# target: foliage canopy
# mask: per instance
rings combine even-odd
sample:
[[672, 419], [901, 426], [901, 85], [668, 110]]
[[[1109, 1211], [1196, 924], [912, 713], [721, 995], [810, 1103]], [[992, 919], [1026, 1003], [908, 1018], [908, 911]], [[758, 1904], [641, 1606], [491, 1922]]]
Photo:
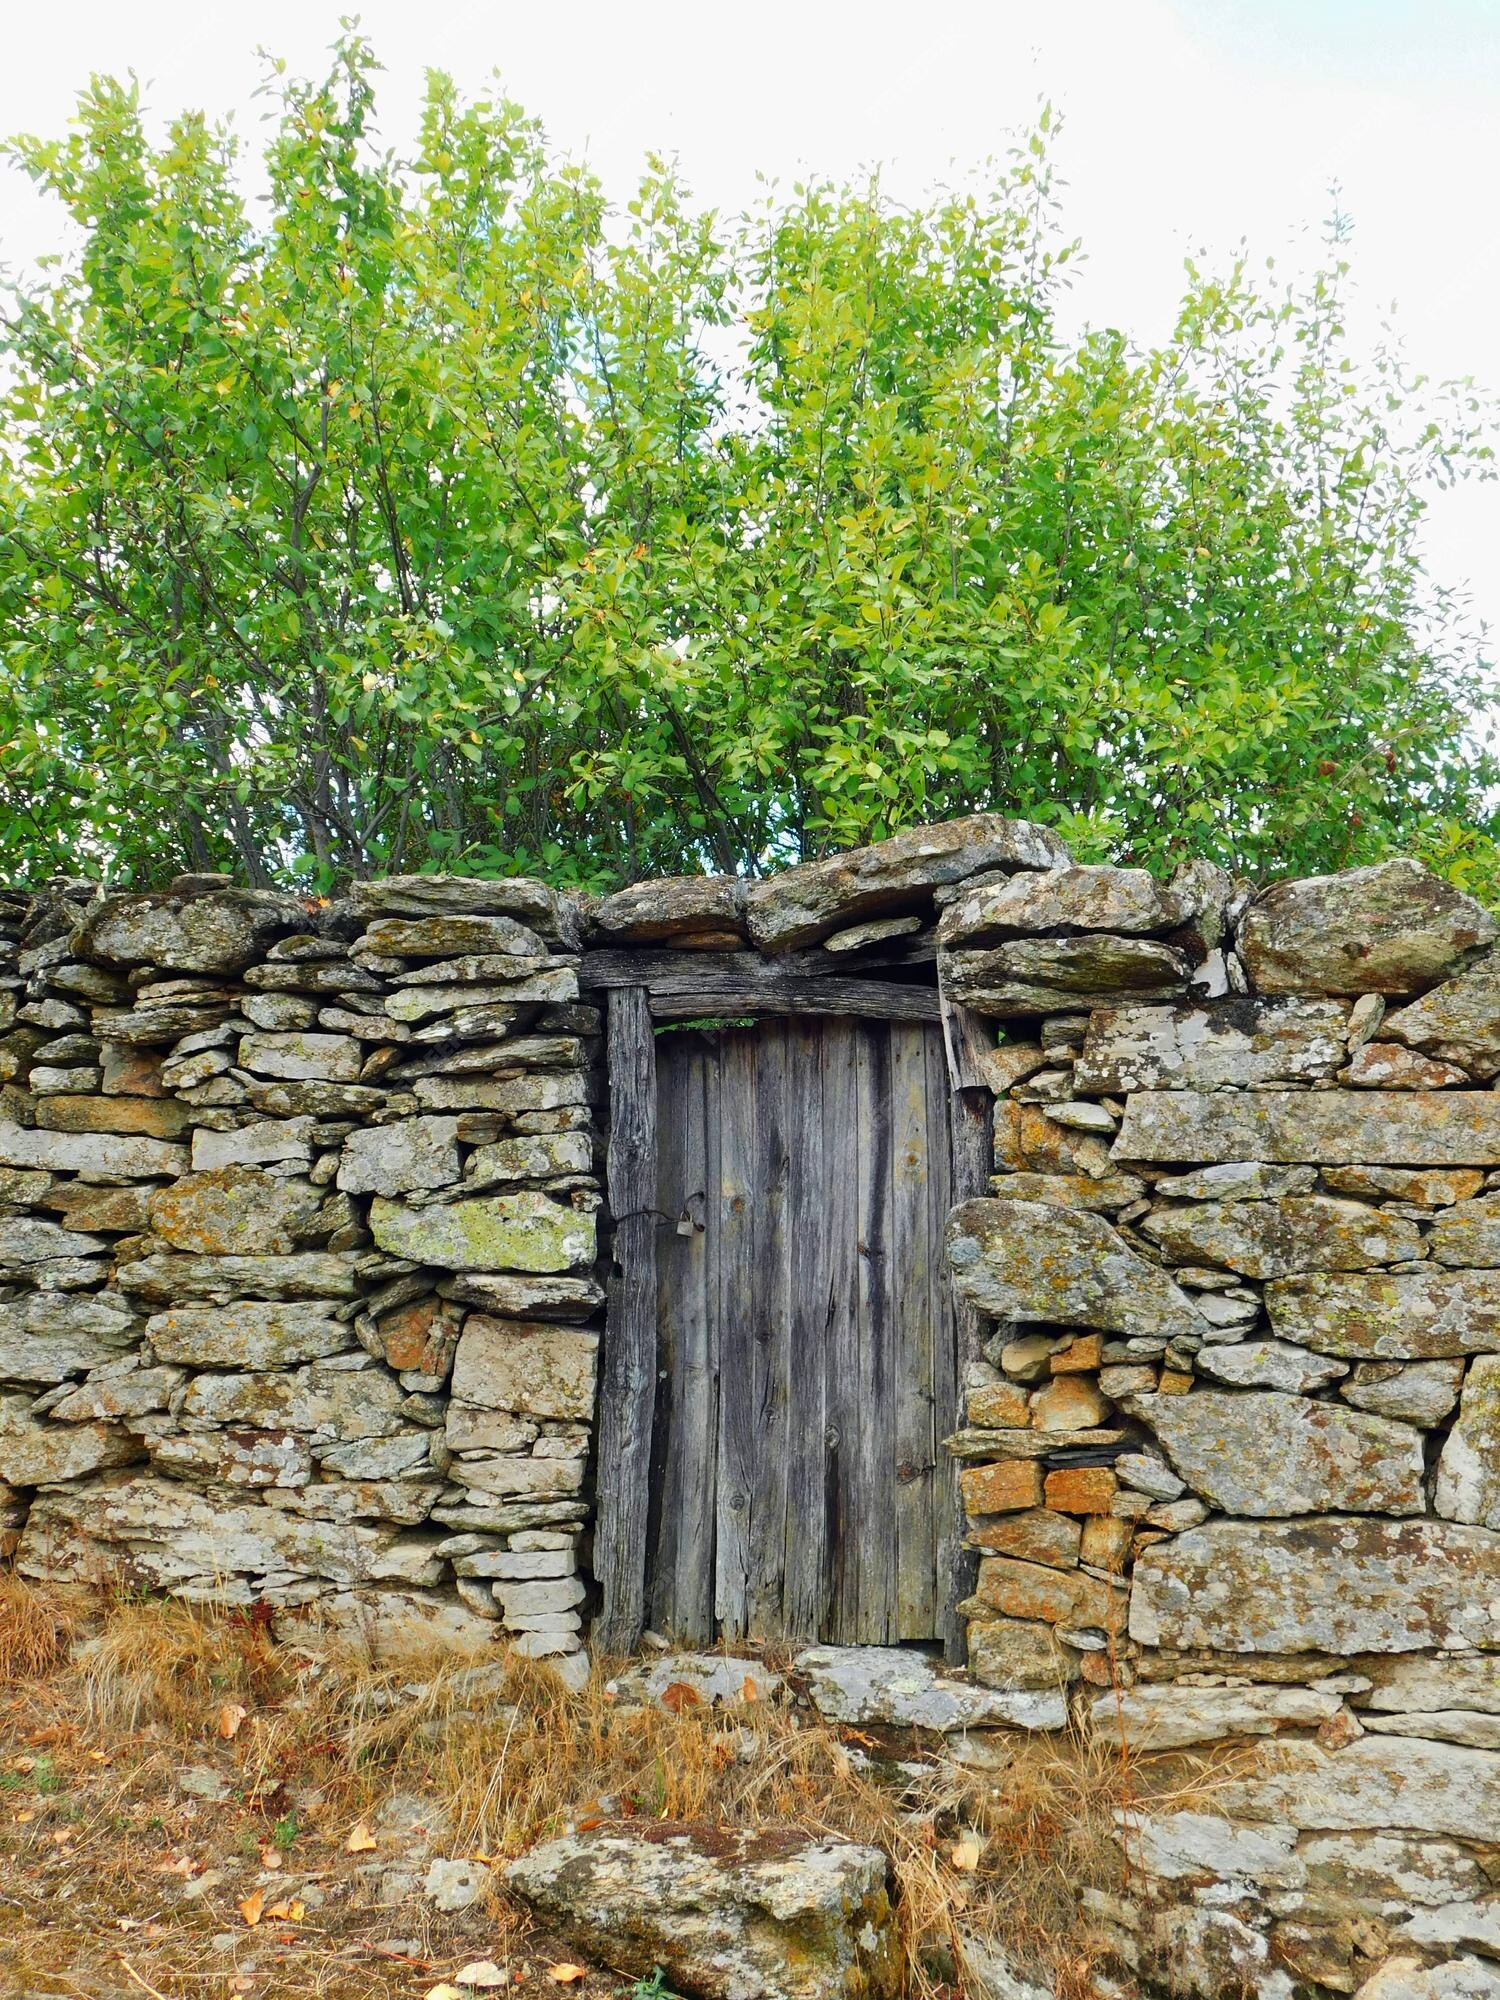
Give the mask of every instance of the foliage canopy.
[[1050, 821], [1087, 857], [1165, 864], [1191, 850], [1259, 874], [1347, 865], [1402, 846], [1479, 881], [1491, 870], [1494, 769], [1472, 726], [1491, 689], [1461, 607], [1425, 576], [1419, 534], [1430, 487], [1488, 464], [1487, 415], [1467, 389], [1414, 383], [1393, 350], [1357, 362], [1345, 333], [1341, 226], [1317, 274], [1287, 290], [1241, 264], [1220, 277], [1190, 268], [1173, 338], [1144, 351], [1113, 330], [1065, 337], [1058, 312], [1074, 249], [1061, 230], [1047, 119], [986, 182], [907, 209], [872, 186], [797, 185], [732, 224], [696, 206], [675, 169], [654, 160], [623, 213], [508, 100], [467, 101], [434, 74], [414, 156], [397, 160], [376, 142], [373, 55], [351, 34], [317, 84], [270, 69], [264, 203], [249, 202], [231, 131], [189, 114], [151, 143], [135, 88], [96, 78], [67, 136], [10, 149], [77, 224], [78, 251], [9, 289], [0, 332], [0, 849], [11, 877], [89, 860], [128, 882], [214, 865], [326, 887], [343, 874], [440, 866], [603, 884], [700, 866], [748, 870], [983, 806]]

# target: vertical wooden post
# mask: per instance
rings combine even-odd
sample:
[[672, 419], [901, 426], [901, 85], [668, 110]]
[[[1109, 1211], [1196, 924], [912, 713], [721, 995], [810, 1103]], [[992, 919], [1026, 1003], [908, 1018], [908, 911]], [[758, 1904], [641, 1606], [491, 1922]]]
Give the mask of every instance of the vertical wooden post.
[[[951, 1194], [954, 1205], [986, 1193], [993, 1166], [993, 1100], [987, 1088], [954, 1088], [950, 1096]], [[951, 1663], [961, 1663], [965, 1656], [965, 1624], [955, 1607], [974, 1590], [977, 1577], [977, 1555], [955, 1539], [954, 1556], [941, 1623], [945, 1657]], [[979, 1357], [981, 1349], [981, 1327], [978, 1313], [954, 1294], [953, 1303], [961, 1384], [968, 1362]], [[961, 1537], [964, 1514], [958, 1483], [959, 1465], [949, 1461], [950, 1501]], [[962, 1424], [962, 1410], [952, 1414]]]
[[640, 985], [609, 990], [607, 1036], [610, 1127], [607, 1156], [608, 1201], [614, 1224], [614, 1268], [609, 1278], [600, 1406], [594, 1569], [603, 1599], [593, 1634], [601, 1649], [621, 1654], [636, 1649], [644, 1626], [650, 1472], [657, 1363], [656, 1205], [657, 1201], [656, 1071], [652, 1021], [647, 990]]

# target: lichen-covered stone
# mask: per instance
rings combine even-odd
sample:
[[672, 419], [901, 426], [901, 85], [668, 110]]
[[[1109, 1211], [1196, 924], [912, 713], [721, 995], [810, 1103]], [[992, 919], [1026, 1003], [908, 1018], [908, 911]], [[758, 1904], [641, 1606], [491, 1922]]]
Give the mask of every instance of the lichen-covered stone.
[[643, 1830], [634, 1826], [569, 1835], [536, 1846], [505, 1869], [506, 1888], [536, 1911], [549, 1929], [631, 1977], [647, 1979], [659, 1968], [670, 1986], [712, 2000], [894, 2000], [902, 1985], [903, 1959], [882, 1850], [780, 1830], [752, 1833], [663, 1822]]
[[290, 1255], [199, 1256], [169, 1252], [154, 1254], [122, 1266], [118, 1280], [121, 1288], [148, 1305], [166, 1306], [198, 1300], [277, 1299], [339, 1299], [352, 1296], [357, 1288], [354, 1272], [345, 1258], [325, 1252], [302, 1252]]
[[538, 1274], [457, 1273], [438, 1282], [440, 1295], [476, 1306], [509, 1320], [543, 1319], [569, 1321], [585, 1319], [604, 1305], [603, 1289], [593, 1277], [560, 1277]]
[[1176, 901], [1146, 870], [1105, 866], [1070, 865], [977, 884], [957, 896], [944, 910], [939, 927], [940, 948], [987, 945], [1018, 936], [1085, 931], [1145, 935], [1174, 929], [1179, 913]]
[[1130, 1098], [1111, 1158], [1127, 1167], [1134, 1162], [1210, 1163], [1219, 1161], [1455, 1167], [1500, 1165], [1500, 1094], [1485, 1092], [1390, 1093], [1314, 1092], [1214, 1092], [1139, 1092]]
[[0, 1305], [0, 1381], [48, 1387], [116, 1360], [131, 1341], [140, 1323], [122, 1302], [89, 1295], [30, 1292]]
[[750, 934], [761, 950], [777, 952], [814, 944], [831, 932], [866, 917], [921, 906], [939, 885], [955, 883], [986, 870], [1048, 868], [1067, 864], [1070, 858], [1060, 838], [1042, 826], [986, 813], [936, 826], [910, 828], [885, 841], [801, 865], [752, 885], [746, 897]]
[[380, 1368], [353, 1369], [317, 1362], [280, 1374], [206, 1373], [195, 1375], [185, 1394], [181, 1413], [187, 1418], [213, 1424], [294, 1431], [323, 1442], [348, 1442], [356, 1439], [390, 1437], [402, 1429], [402, 1390], [395, 1378]]
[[279, 1032], [258, 1032], [244, 1035], [240, 1040], [237, 1059], [240, 1067], [261, 1076], [284, 1081], [357, 1082], [363, 1065], [361, 1045], [352, 1037], [317, 1033]]
[[0, 1166], [34, 1168], [133, 1179], [171, 1178], [189, 1171], [188, 1146], [155, 1139], [103, 1133], [76, 1133], [36, 1130], [0, 1119]]
[[1442, 983], [1399, 1011], [1387, 1015], [1381, 1026], [1382, 1036], [1439, 1060], [1458, 1064], [1481, 1081], [1500, 1075], [1500, 961], [1492, 951], [1458, 977]]
[[1355, 1051], [1347, 1067], [1338, 1072], [1338, 1081], [1347, 1087], [1394, 1090], [1434, 1090], [1467, 1085], [1470, 1081], [1468, 1073], [1456, 1065], [1418, 1054], [1396, 1043], [1368, 1042]]
[[1263, 993], [1419, 994], [1459, 970], [1474, 953], [1500, 936], [1500, 925], [1485, 908], [1415, 860], [1399, 859], [1338, 874], [1283, 883], [1259, 894], [1240, 920], [1236, 945], [1254, 987]]
[[1227, 1782], [1217, 1797], [1224, 1811], [1253, 1818], [1270, 1818], [1307, 1830], [1399, 1829], [1484, 1842], [1500, 1841], [1500, 1754], [1415, 1739], [1368, 1735], [1328, 1755], [1311, 1742], [1281, 1747], [1276, 1762], [1265, 1773]]
[[1265, 999], [1239, 997], [1204, 1003], [1163, 1006], [1129, 1005], [1094, 1009], [1075, 1072], [1075, 1087], [1086, 1092], [1117, 1093], [1168, 1088], [1202, 1090], [1331, 1077], [1346, 1060], [1347, 1003], [1334, 999], [1306, 998]]
[[532, 958], [545, 956], [545, 944], [535, 931], [507, 916], [454, 913], [417, 918], [381, 917], [369, 923], [364, 941], [367, 950], [391, 957], [440, 958], [469, 954], [505, 955]]
[[[1426, 1207], [1439, 1208], [1470, 1199], [1481, 1191], [1485, 1175], [1478, 1169], [1406, 1169], [1386, 1167], [1346, 1166], [1326, 1168], [1321, 1179], [1330, 1192], [1377, 1200], [1395, 1200]], [[1158, 1183], [1159, 1190], [1165, 1191], [1165, 1184]]]
[[151, 1196], [150, 1224], [154, 1233], [175, 1249], [207, 1255], [289, 1254], [310, 1231], [322, 1200], [320, 1191], [303, 1182], [274, 1177], [252, 1167], [234, 1166], [192, 1174]]
[[1271, 1686], [1192, 1687], [1166, 1685], [1107, 1691], [1095, 1697], [1089, 1718], [1094, 1737], [1138, 1750], [1158, 1751], [1241, 1736], [1271, 1736], [1283, 1727], [1314, 1728], [1336, 1715], [1342, 1703], [1339, 1695], [1303, 1687]]
[[[985, 1687], [1054, 1692], [1076, 1680], [1078, 1673], [1077, 1658], [1058, 1641], [1053, 1624], [1011, 1618], [975, 1617], [967, 1626], [967, 1657], [970, 1674]], [[1077, 1523], [1068, 1522], [1076, 1543], [1080, 1531]]]
[[1410, 1652], [1425, 1648], [1500, 1648], [1500, 1536], [1477, 1527], [1430, 1519], [1386, 1520], [1370, 1516], [1327, 1516], [1289, 1522], [1216, 1520], [1146, 1549], [1137, 1560], [1131, 1584], [1130, 1634], [1140, 1644], [1261, 1654]]
[[1446, 1418], [1457, 1402], [1465, 1368], [1462, 1357], [1410, 1362], [1375, 1361], [1358, 1363], [1339, 1391], [1345, 1400], [1356, 1406], [1374, 1413], [1431, 1427]]
[[388, 1197], [446, 1186], [459, 1178], [459, 1158], [456, 1137], [458, 1120], [450, 1117], [415, 1117], [384, 1125], [357, 1129], [345, 1140], [337, 1176], [337, 1186], [347, 1194], [374, 1193]]
[[947, 1258], [955, 1287], [963, 1301], [992, 1317], [1094, 1327], [1129, 1335], [1201, 1332], [1204, 1326], [1188, 1297], [1159, 1269], [1133, 1251], [1104, 1218], [1088, 1212], [993, 1198], [968, 1201], [951, 1213], [947, 1233]]
[[378, 1195], [371, 1204], [370, 1229], [378, 1245], [393, 1254], [457, 1271], [564, 1272], [592, 1265], [595, 1255], [595, 1224], [592, 1212], [574, 1210], [536, 1191], [521, 1191], [414, 1209]]
[[1119, 1178], [1111, 1169], [1109, 1145], [1099, 1136], [1061, 1126], [1046, 1116], [1042, 1108], [1005, 1099], [994, 1107], [994, 1158], [997, 1168], [1041, 1174], [1082, 1175], [1102, 1183]]
[[1014, 1683], [1005, 1689], [972, 1683], [944, 1671], [923, 1655], [899, 1647], [861, 1646], [818, 1646], [797, 1656], [795, 1667], [806, 1678], [813, 1707], [827, 1719], [853, 1726], [872, 1725], [946, 1733], [958, 1730], [1007, 1726], [1054, 1729], [1066, 1726], [1068, 1711], [1063, 1691], [1066, 1675], [1057, 1647], [1050, 1648], [1057, 1663], [1051, 1681], [1024, 1688]]
[[291, 1160], [310, 1164], [315, 1120], [305, 1115], [281, 1120], [263, 1120], [222, 1133], [201, 1127], [192, 1134], [192, 1164], [194, 1171], [207, 1171], [235, 1165], [259, 1165]]
[[156, 1358], [198, 1369], [241, 1369], [265, 1373], [350, 1351], [356, 1344], [352, 1326], [331, 1316], [323, 1304], [240, 1301], [213, 1307], [178, 1306], [154, 1315], [146, 1322], [145, 1338]]
[[1274, 1340], [1255, 1340], [1204, 1347], [1195, 1358], [1196, 1372], [1228, 1387], [1271, 1389], [1304, 1395], [1340, 1379], [1348, 1370], [1347, 1362], [1314, 1354], [1305, 1347]]
[[637, 883], [602, 899], [591, 912], [592, 927], [602, 940], [612, 944], [649, 943], [724, 933], [744, 935], [746, 883], [735, 875], [669, 877]]
[[1182, 1175], [1164, 1176], [1155, 1181], [1154, 1194], [1163, 1200], [1190, 1200], [1221, 1203], [1234, 1201], [1278, 1199], [1310, 1193], [1317, 1186], [1317, 1170], [1304, 1166], [1274, 1166], [1259, 1162], [1233, 1162], [1210, 1166]]
[[966, 1616], [982, 1618], [997, 1611], [1010, 1618], [1075, 1628], [1119, 1632], [1125, 1624], [1126, 1600], [1122, 1589], [1079, 1570], [1061, 1570], [997, 1556], [981, 1557], [976, 1596], [960, 1607]]
[[1171, 999], [1185, 991], [1192, 967], [1183, 953], [1160, 941], [1098, 933], [1072, 937], [1021, 939], [985, 949], [955, 949], [942, 954], [941, 977], [948, 995], [982, 1014], [1004, 1019], [1013, 1015], [1109, 1006], [1135, 995], [1149, 999]]
[[1458, 1416], [1443, 1445], [1436, 1472], [1433, 1506], [1441, 1517], [1491, 1528], [1500, 1527], [1500, 1354], [1480, 1355], [1470, 1363], [1463, 1386]]
[[10, 1487], [48, 1486], [75, 1480], [108, 1467], [124, 1464], [143, 1455], [139, 1443], [117, 1424], [104, 1423], [54, 1424], [32, 1417], [30, 1395], [0, 1395], [0, 1481]]
[[1423, 1254], [1422, 1236], [1415, 1223], [1350, 1200], [1313, 1195], [1158, 1208], [1142, 1220], [1141, 1228], [1175, 1263], [1220, 1265], [1253, 1278], [1275, 1278], [1306, 1270], [1342, 1271], [1355, 1270], [1418, 1258]]
[[351, 884], [349, 894], [355, 909], [368, 916], [424, 918], [434, 915], [505, 915], [525, 924], [549, 941], [571, 951], [581, 943], [582, 925], [577, 907], [568, 896], [533, 878], [515, 877], [490, 880], [437, 874], [393, 877]]
[[53, 1259], [87, 1257], [104, 1252], [108, 1247], [105, 1239], [88, 1233], [69, 1229], [37, 1217], [0, 1215], [0, 1263], [11, 1265], [43, 1263]]
[[468, 1178], [474, 1182], [541, 1180], [567, 1175], [591, 1173], [594, 1165], [594, 1139], [586, 1130], [548, 1134], [511, 1136], [477, 1148], [470, 1162]]
[[474, 1404], [546, 1418], [585, 1420], [593, 1415], [599, 1337], [594, 1333], [543, 1322], [510, 1321], [473, 1313], [465, 1323], [454, 1365], [454, 1395]]
[[1304, 1273], [1271, 1282], [1265, 1289], [1265, 1306], [1277, 1336], [1350, 1359], [1418, 1360], [1500, 1351], [1500, 1271], [1434, 1268], [1406, 1272]]
[[185, 1106], [171, 1099], [63, 1094], [44, 1098], [35, 1106], [38, 1129], [68, 1133], [113, 1133], [174, 1141], [185, 1133], [189, 1116]]
[[1449, 1208], [1436, 1218], [1429, 1236], [1429, 1251], [1435, 1262], [1449, 1266], [1495, 1268], [1500, 1267], [1500, 1194], [1480, 1200], [1465, 1201]]
[[93, 906], [72, 942], [76, 955], [115, 967], [150, 965], [182, 972], [238, 973], [251, 964], [279, 933], [305, 925], [306, 908], [292, 898], [266, 892], [230, 889], [203, 896], [112, 896]]
[[1123, 1208], [1140, 1199], [1145, 1191], [1145, 1183], [1131, 1176], [1117, 1175], [1099, 1179], [1080, 1174], [1048, 1174], [1022, 1171], [1008, 1176], [996, 1176], [993, 1191], [1004, 1198], [1107, 1213]]
[[429, 1586], [439, 1581], [443, 1565], [432, 1553], [438, 1538], [400, 1533], [390, 1527], [351, 1523], [329, 1524], [261, 1504], [227, 1506], [176, 1480], [125, 1472], [93, 1484], [42, 1494], [32, 1506], [16, 1562], [22, 1573], [35, 1579], [94, 1584], [100, 1574], [120, 1574], [124, 1581], [198, 1601], [244, 1604], [285, 1593], [377, 1583]]
[[1127, 1408], [1153, 1430], [1174, 1468], [1196, 1494], [1228, 1513], [1254, 1517], [1340, 1512], [1417, 1513], [1423, 1508], [1423, 1435], [1414, 1428], [1328, 1402], [1280, 1392], [1196, 1390], [1188, 1396], [1133, 1397]]

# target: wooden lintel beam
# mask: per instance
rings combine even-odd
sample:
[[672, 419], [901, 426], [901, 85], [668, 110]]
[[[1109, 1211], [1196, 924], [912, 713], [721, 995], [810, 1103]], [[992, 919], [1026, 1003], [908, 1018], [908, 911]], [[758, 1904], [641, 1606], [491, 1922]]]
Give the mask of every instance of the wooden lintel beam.
[[724, 975], [669, 981], [657, 979], [648, 989], [651, 1016], [657, 1021], [765, 1014], [792, 1015], [845, 1015], [884, 1020], [934, 1021], [939, 1018], [938, 993], [929, 987], [871, 980], [798, 978], [745, 980]]

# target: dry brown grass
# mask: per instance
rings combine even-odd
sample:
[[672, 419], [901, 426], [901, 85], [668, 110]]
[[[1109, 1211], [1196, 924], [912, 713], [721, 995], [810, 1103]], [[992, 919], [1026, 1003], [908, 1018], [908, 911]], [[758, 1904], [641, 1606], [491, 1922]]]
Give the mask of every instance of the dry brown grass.
[[[694, 1820], [749, 1830], [778, 1825], [873, 1842], [892, 1857], [915, 2000], [962, 1991], [960, 1938], [989, 1938], [1054, 1982], [1061, 2000], [1080, 2000], [1104, 1951], [1078, 1913], [1081, 1886], [1115, 1887], [1124, 1876], [1115, 1815], [1123, 1808], [1203, 1797], [1202, 1773], [1146, 1781], [1119, 1752], [1082, 1736], [1016, 1737], [1009, 1762], [997, 1773], [966, 1772], [921, 1743], [826, 1725], [805, 1705], [761, 1701], [714, 1709], [690, 1701], [676, 1712], [621, 1703], [599, 1668], [581, 1693], [568, 1693], [546, 1665], [521, 1661], [472, 1676], [459, 1664], [441, 1667], [416, 1688], [407, 1674], [382, 1670], [288, 1622], [280, 1633], [258, 1618], [172, 1604], [116, 1603], [63, 1665], [56, 1623], [23, 1586], [0, 1585], [0, 1657], [50, 1677], [23, 1706], [32, 1725], [47, 1712], [67, 1716], [78, 1745], [111, 1745], [111, 1809], [118, 1814], [179, 1762], [207, 1758], [232, 1767], [237, 1798], [269, 1826], [292, 1786], [317, 1788], [319, 1839], [337, 1854], [348, 1826], [398, 1790], [432, 1798], [448, 1818], [446, 1851], [509, 1859], [540, 1839], [607, 1820]], [[501, 1946], [524, 1937], [526, 1920], [498, 1900], [491, 1916]]]
[[71, 1633], [71, 1621], [19, 1576], [0, 1570], [0, 1683], [34, 1678], [50, 1672], [64, 1656]]

